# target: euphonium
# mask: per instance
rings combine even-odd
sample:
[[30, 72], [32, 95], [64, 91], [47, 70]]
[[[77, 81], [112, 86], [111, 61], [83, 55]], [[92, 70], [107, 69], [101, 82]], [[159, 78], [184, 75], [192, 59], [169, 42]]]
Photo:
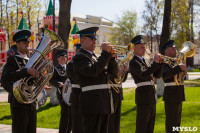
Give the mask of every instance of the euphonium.
[[[181, 64], [186, 64], [186, 57], [193, 57], [196, 53], [196, 48], [195, 44], [194, 44], [190, 41], [186, 41], [185, 43], [184, 41], [182, 48], [179, 52], [177, 59], [177, 64], [183, 63]], [[183, 85], [184, 83], [185, 76], [186, 76], [184, 72], [182, 72], [178, 74], [176, 76], [175, 74], [174, 80], [177, 85]]]
[[55, 48], [57, 48], [57, 47], [62, 45], [63, 46], [64, 44], [58, 35], [52, 31], [47, 29], [42, 29], [43, 33], [43, 35], [35, 51], [27, 63], [25, 67], [26, 68], [33, 68], [38, 70], [40, 74], [38, 74], [40, 75], [36, 78], [32, 76], [26, 77], [15, 82], [13, 86], [13, 92], [15, 97], [18, 102], [27, 104], [30, 103], [34, 102], [40, 93], [47, 82], [49, 81], [53, 74], [54, 70], [54, 68], [52, 63], [48, 58], [44, 58]]

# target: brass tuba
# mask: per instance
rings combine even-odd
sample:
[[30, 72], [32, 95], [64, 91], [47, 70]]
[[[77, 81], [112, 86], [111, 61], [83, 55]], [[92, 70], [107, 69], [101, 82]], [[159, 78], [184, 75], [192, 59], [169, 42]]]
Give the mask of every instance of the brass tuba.
[[[184, 41], [182, 48], [179, 52], [177, 59], [177, 64], [184, 63], [182, 64], [186, 64], [186, 57], [193, 57], [196, 53], [196, 48], [195, 44], [194, 44], [190, 41], [186, 41], [185, 43]], [[174, 80], [177, 85], [183, 85], [184, 83], [185, 76], [186, 76], [184, 72], [182, 72], [180, 73], [176, 75], [175, 74]]]
[[58, 47], [60, 46], [64, 46], [64, 44], [60, 37], [57, 34], [50, 30], [46, 29], [42, 29], [43, 35], [36, 49], [31, 57], [27, 63], [25, 67], [26, 68], [33, 68], [38, 70], [40, 74], [38, 74], [40, 75], [36, 78], [32, 76], [26, 77], [15, 82], [13, 86], [13, 92], [16, 99], [19, 103], [23, 103], [26, 104], [31, 103], [35, 101], [47, 82], [49, 81], [53, 74], [54, 70], [54, 68], [52, 62], [48, 59], [50, 58], [45, 58], [53, 49]]

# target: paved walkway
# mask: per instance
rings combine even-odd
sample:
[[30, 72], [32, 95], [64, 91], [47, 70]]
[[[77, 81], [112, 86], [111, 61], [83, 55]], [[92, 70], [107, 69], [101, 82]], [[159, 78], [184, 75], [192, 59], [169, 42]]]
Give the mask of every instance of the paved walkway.
[[[41, 128], [37, 128], [37, 133], [58, 133], [58, 129], [49, 129]], [[11, 133], [11, 125], [6, 125], [0, 124], [0, 133]]]

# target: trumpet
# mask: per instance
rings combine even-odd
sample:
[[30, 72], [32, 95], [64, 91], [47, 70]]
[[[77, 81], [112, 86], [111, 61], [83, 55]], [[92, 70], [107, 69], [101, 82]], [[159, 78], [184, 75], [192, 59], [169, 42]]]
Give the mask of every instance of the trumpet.
[[[134, 53], [133, 45], [131, 42], [130, 44], [126, 46], [122, 46], [116, 45], [114, 46], [117, 50], [118, 48], [117, 53], [118, 67], [120, 72], [121, 72], [118, 76], [118, 77], [114, 79], [115, 83], [120, 84], [118, 85], [122, 84], [123, 81], [126, 74], [127, 70], [125, 70], [125, 67], [128, 67], [129, 62], [133, 57], [133, 51]], [[109, 81], [112, 86], [113, 89], [118, 93], [119, 93], [119, 89], [110, 81]]]
[[[116, 49], [116, 52], [114, 53], [110, 53], [112, 54], [116, 54], [117, 58], [118, 66], [120, 72], [121, 72], [118, 76], [118, 77], [114, 79], [115, 83], [114, 83], [110, 80], [109, 79], [109, 83], [111, 86], [116, 92], [117, 93], [119, 93], [120, 92], [118, 88], [118, 86], [123, 82], [125, 75], [127, 71], [124, 70], [125, 66], [126, 68], [127, 66], [128, 65], [130, 60], [133, 58], [133, 54], [134, 50], [133, 47], [135, 46], [131, 43], [126, 46], [116, 45], [111, 45], [111, 47]], [[96, 45], [96, 47], [100, 47], [101, 49], [101, 45]], [[117, 83], [118, 85], [116, 85]]]
[[[184, 42], [182, 47], [180, 51], [178, 52], [178, 56], [175, 58], [170, 57], [162, 55], [160, 56], [162, 57], [164, 61], [163, 62], [168, 64], [172, 66], [175, 66], [181, 64], [179, 63], [186, 64], [186, 57], [193, 57], [196, 53], [196, 45], [189, 41], [185, 41], [187, 42]], [[186, 75], [185, 76], [185, 72], [180, 72], [182, 73], [177, 74], [174, 76], [174, 80], [177, 85], [182, 85], [184, 84], [184, 80]], [[147, 54], [151, 57], [155, 55], [155, 53], [148, 54], [147, 52]]]
[[[172, 65], [180, 60], [178, 59], [180, 58], [173, 58], [168, 56], [162, 55], [161, 56], [163, 60], [160, 61], [163, 63], [164, 63]], [[156, 53], [147, 53], [150, 57], [152, 60], [153, 58], [154, 57]]]

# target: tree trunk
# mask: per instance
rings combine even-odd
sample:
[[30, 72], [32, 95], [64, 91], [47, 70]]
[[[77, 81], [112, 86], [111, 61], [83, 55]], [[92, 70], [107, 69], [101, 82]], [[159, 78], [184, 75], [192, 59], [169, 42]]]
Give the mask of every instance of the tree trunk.
[[170, 31], [171, 33], [170, 29], [170, 25], [171, 19], [170, 21], [171, 15], [171, 0], [165, 0], [164, 15], [163, 22], [162, 31], [161, 35], [160, 42], [159, 52], [162, 53], [163, 53], [162, 48], [165, 43], [169, 40], [171, 34]]
[[8, 41], [7, 42], [10, 49], [10, 28], [9, 30], [10, 26], [10, 25], [9, 21], [10, 23], [8, 11], [8, 6], [9, 0], [6, 0], [6, 15], [7, 21], [6, 19], [7, 23], [6, 25], [7, 31], [6, 29], [7, 33], [7, 39]]
[[[190, 14], [190, 19], [191, 19], [188, 23], [189, 26], [190, 24], [189, 31], [187, 31], [188, 35], [187, 36], [187, 41], [190, 41], [194, 43], [194, 38], [193, 23], [193, 18], [194, 20], [193, 15], [193, 0], [190, 0], [189, 3], [188, 11]], [[186, 62], [187, 68], [188, 66], [190, 70], [193, 70], [194, 63], [194, 59], [192, 56], [191, 58], [187, 58]]]
[[[59, 37], [60, 36], [64, 43], [64, 49], [68, 49], [68, 41], [69, 35], [71, 28], [70, 18], [71, 14], [70, 9], [71, 11], [71, 4], [72, 0], [60, 0], [59, 18], [58, 33]], [[53, 52], [54, 57], [53, 55], [54, 59], [53, 60], [54, 65], [57, 64], [57, 59], [55, 55], [56, 51], [55, 49]]]
[[70, 18], [71, 14], [70, 9], [71, 11], [71, 4], [72, 0], [60, 0], [60, 4], [59, 17], [58, 35], [62, 38], [63, 41], [65, 46], [63, 47], [66, 49], [68, 49], [68, 41], [69, 35], [71, 28]]
[[31, 6], [28, 0], [27, 2], [28, 9], [27, 13], [28, 17], [27, 15], [28, 19], [28, 23], [30, 31], [32, 26], [31, 25], [31, 17], [30, 19], [31, 13]]
[[18, 26], [18, 22], [19, 14], [19, 4], [18, 0], [16, 0], [17, 8], [17, 14], [16, 12], [17, 16], [16, 21], [17, 19], [16, 28]]
[[[169, 40], [171, 32], [170, 34], [170, 25], [171, 19], [170, 21], [171, 15], [171, 0], [165, 0], [164, 14], [163, 23], [162, 31], [160, 41], [160, 45], [159, 49], [160, 53], [163, 53], [162, 48], [165, 43]], [[159, 96], [162, 96], [164, 91], [163, 92], [164, 88], [164, 81], [163, 83], [162, 78], [156, 80], [158, 81], [157, 84], [157, 91]]]

